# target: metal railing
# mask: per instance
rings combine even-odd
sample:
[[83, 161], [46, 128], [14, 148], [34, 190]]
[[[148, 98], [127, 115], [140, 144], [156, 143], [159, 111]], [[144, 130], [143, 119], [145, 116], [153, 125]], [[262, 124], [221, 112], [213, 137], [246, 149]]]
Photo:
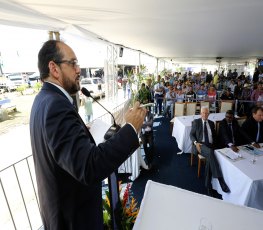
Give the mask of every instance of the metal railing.
[[32, 155], [30, 155], [5, 168], [0, 171], [0, 194], [1, 198], [0, 213], [0, 229], [39, 229], [42, 225], [40, 215], [39, 204], [36, 189], [36, 185], [34, 168]]
[[[38, 229], [43, 229], [42, 222], [40, 214], [39, 202], [37, 192], [37, 185], [36, 181], [34, 165], [33, 161], [33, 157], [34, 156], [30, 155], [0, 170], [0, 229], [19, 229], [24, 230], [29, 229], [33, 230]], [[112, 112], [116, 119], [116, 123], [123, 124], [124, 119], [123, 119], [125, 111], [129, 108], [129, 101], [126, 101], [113, 109]], [[98, 118], [108, 123], [112, 123], [112, 118], [110, 114], [106, 113]]]

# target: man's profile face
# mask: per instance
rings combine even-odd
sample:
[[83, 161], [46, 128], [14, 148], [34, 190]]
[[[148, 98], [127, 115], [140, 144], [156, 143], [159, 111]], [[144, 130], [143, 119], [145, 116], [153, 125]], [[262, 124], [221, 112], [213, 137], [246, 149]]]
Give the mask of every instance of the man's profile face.
[[[71, 95], [73, 95], [77, 93], [80, 89], [80, 69], [78, 65], [75, 65], [67, 63], [62, 63], [60, 64], [61, 74], [61, 84], [64, 89]], [[77, 60], [76, 56], [72, 49], [68, 46], [65, 44], [59, 44], [61, 52], [63, 53], [63, 60], [68, 60], [70, 61]]]
[[252, 114], [254, 119], [258, 122], [261, 122], [263, 119], [263, 111], [262, 110], [258, 110], [257, 112]]

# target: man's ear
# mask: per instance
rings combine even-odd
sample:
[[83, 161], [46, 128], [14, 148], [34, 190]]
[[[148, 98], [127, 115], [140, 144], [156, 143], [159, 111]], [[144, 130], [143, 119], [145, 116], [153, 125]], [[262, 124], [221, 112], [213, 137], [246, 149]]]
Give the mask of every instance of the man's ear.
[[60, 74], [60, 70], [59, 66], [55, 63], [56, 62], [50, 61], [48, 65], [50, 71], [50, 75], [56, 79], [56, 80], [58, 79], [60, 75], [59, 72]]

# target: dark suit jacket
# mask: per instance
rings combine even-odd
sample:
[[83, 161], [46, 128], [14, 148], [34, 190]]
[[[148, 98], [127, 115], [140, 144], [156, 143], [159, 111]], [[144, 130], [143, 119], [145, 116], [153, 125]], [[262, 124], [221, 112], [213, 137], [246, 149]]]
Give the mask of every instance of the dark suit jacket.
[[[242, 125], [243, 130], [244, 130], [249, 137], [254, 141], [252, 142], [256, 142], [256, 140], [258, 129], [258, 125], [256, 121], [253, 117], [253, 116], [249, 117]], [[260, 135], [261, 137], [259, 141], [258, 142], [258, 143], [262, 143], [263, 141], [263, 122], [260, 122]]]
[[[219, 123], [218, 138], [218, 147], [222, 148], [226, 147], [230, 147], [228, 145], [229, 143], [233, 143], [230, 130], [227, 122], [226, 119], [224, 119]], [[239, 125], [236, 119], [233, 119], [232, 123], [233, 137], [234, 135], [235, 145], [237, 146], [245, 144], [249, 144], [254, 141], [247, 135]]]
[[113, 137], [104, 143], [100, 144], [96, 146], [92, 137], [87, 128], [66, 96], [55, 86], [49, 83], [44, 83], [43, 87], [36, 97], [32, 107], [30, 122], [30, 129], [31, 141], [37, 181], [40, 204], [41, 214], [45, 230], [70, 230], [103, 229], [101, 182], [115, 170], [138, 148], [139, 144], [137, 135], [131, 125], [127, 124]]
[[[194, 144], [195, 140], [196, 141], [199, 143], [201, 143], [203, 139], [203, 125], [202, 120], [200, 117], [199, 119], [195, 119], [192, 123], [192, 125], [190, 134], [190, 138]], [[212, 146], [215, 147], [216, 145], [216, 140], [215, 123], [210, 120], [208, 120], [208, 123], [210, 127], [212, 134], [213, 141]], [[195, 145], [193, 145], [193, 153], [196, 154], [197, 154], [197, 150]]]

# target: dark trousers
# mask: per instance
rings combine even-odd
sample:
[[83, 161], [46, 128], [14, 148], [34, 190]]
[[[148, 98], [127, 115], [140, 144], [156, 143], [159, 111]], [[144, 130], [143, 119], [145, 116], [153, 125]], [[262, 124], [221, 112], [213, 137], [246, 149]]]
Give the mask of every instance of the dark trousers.
[[201, 147], [201, 155], [202, 155], [206, 158], [206, 162], [205, 177], [206, 175], [205, 181], [205, 185], [207, 188], [211, 188], [211, 181], [212, 177], [217, 178], [218, 178], [222, 177], [222, 173], [217, 160], [214, 153], [214, 149], [210, 145], [209, 147], [204, 144], [202, 144]]
[[153, 160], [154, 154], [154, 148], [153, 135], [153, 131], [149, 131], [151, 132], [145, 132], [145, 133], [141, 135], [141, 139], [143, 144], [144, 152], [145, 150], [145, 155], [147, 162], [148, 166], [150, 163], [151, 165]]
[[163, 95], [155, 95], [156, 104], [155, 109], [155, 114], [157, 114], [157, 109], [159, 109], [159, 111], [158, 111], [160, 115], [162, 112], [162, 107], [163, 99]]

